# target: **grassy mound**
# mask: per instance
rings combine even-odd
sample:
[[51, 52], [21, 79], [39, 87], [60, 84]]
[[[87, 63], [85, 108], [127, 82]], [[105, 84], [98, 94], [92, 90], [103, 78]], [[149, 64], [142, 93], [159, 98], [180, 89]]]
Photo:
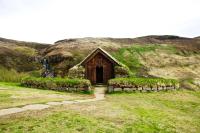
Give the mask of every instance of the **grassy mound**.
[[71, 87], [72, 88], [75, 88], [77, 90], [88, 90], [91, 85], [90, 81], [85, 79], [77, 79], [61, 78], [42, 78], [30, 77], [26, 77], [28, 78], [24, 78], [21, 83], [22, 85], [23, 86], [35, 88], [49, 89], [56, 90], [69, 91]]
[[111, 79], [108, 84], [115, 87], [125, 88], [126, 87], [132, 88], [145, 87], [153, 88], [154, 87], [158, 88], [159, 87], [166, 87], [168, 86], [177, 88], [177, 87], [179, 84], [177, 80], [171, 79], [166, 79], [150, 78], [114, 78], [116, 79]]

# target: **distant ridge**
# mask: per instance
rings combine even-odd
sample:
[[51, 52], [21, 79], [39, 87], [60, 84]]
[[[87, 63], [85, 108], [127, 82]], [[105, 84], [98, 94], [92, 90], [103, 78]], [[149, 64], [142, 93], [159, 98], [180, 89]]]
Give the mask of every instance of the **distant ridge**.
[[0, 46], [3, 42], [3, 44], [9, 44], [7, 45], [12, 44], [14, 44], [20, 46], [25, 46], [34, 48], [38, 49], [42, 49], [48, 47], [46, 46], [51, 45], [46, 43], [31, 42], [25, 41], [21, 41], [10, 39], [0, 37]]
[[200, 39], [200, 36], [196, 37], [194, 38], [196, 39]]
[[3, 42], [16, 43], [23, 44], [21, 43], [34, 44], [39, 44], [50, 45], [46, 43], [33, 42], [25, 41], [21, 41], [12, 39], [8, 39], [6, 38], [0, 37], [0, 41]]
[[[94, 49], [100, 46], [101, 47], [106, 47], [110, 45], [117, 47], [129, 46], [133, 44], [170, 44], [174, 45], [179, 48], [185, 50], [198, 51], [200, 50], [200, 46], [199, 37], [194, 38], [175, 36], [177, 35], [148, 35], [150, 36], [145, 36], [133, 38], [105, 38], [95, 38], [89, 37], [83, 38], [79, 38], [65, 39], [57, 41], [54, 44], [56, 45], [52, 45], [47, 49], [49, 49], [53, 50], [53, 47], [58, 46], [63, 49], [71, 51], [69, 50], [73, 47], [75, 47], [88, 50]], [[48, 54], [48, 50], [46, 51]]]

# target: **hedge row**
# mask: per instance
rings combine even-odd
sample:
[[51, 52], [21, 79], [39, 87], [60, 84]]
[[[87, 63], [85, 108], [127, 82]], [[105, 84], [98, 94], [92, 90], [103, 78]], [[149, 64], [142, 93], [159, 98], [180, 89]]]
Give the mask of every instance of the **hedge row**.
[[23, 86], [35, 88], [49, 89], [56, 90], [68, 91], [74, 89], [77, 91], [80, 90], [89, 90], [89, 89], [91, 85], [90, 81], [85, 79], [77, 79], [61, 78], [38, 78], [32, 77], [29, 77], [22, 79], [21, 85]]
[[150, 78], [117, 78], [109, 80], [108, 84], [114, 88], [140, 88], [138, 87], [147, 88], [152, 88], [167, 87], [171, 87], [178, 88], [179, 86], [179, 84], [177, 80], [171, 79], [166, 79]]

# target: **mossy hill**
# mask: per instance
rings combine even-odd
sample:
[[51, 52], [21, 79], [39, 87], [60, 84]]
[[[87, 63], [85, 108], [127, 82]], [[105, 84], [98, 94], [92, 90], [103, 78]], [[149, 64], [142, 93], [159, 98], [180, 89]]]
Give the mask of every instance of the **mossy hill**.
[[93, 50], [98, 47], [102, 47], [104, 49], [125, 65], [129, 67], [134, 77], [152, 77], [171, 78], [178, 79], [183, 81], [190, 81], [189, 84], [184, 85], [189, 88], [200, 81], [200, 42], [199, 37], [193, 38], [188, 38], [176, 36], [167, 35], [163, 36], [158, 36], [154, 35], [152, 36], [147, 36], [135, 38], [82, 38], [66, 39], [58, 41], [51, 45], [49, 44], [44, 44], [11, 40], [2, 38], [0, 38], [0, 62], [1, 68], [12, 69], [18, 72], [27, 72], [32, 73], [41, 71], [42, 67], [40, 60], [43, 58], [48, 58], [57, 75], [64, 76], [68, 73], [68, 69], [80, 62], [84, 58]]

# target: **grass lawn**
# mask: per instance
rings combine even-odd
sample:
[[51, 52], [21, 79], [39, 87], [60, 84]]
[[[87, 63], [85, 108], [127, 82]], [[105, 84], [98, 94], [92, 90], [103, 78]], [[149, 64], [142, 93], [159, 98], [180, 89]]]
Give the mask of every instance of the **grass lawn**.
[[184, 133], [200, 133], [200, 92], [195, 92], [184, 90], [179, 90], [177, 91], [160, 92], [144, 93], [118, 93], [106, 95], [106, 99], [102, 101], [93, 102], [89, 103], [83, 103], [68, 105], [56, 106], [40, 111], [29, 111], [21, 113], [5, 116], [0, 118], [0, 132], [46, 132], [79, 132], [90, 133], [97, 132], [118, 133], [125, 132], [130, 133], [135, 132], [144, 133], [171, 133], [175, 132]]
[[91, 95], [81, 94], [75, 94], [71, 93], [54, 91], [50, 90], [45, 90], [29, 88], [21, 87], [20, 88], [19, 84], [13, 83], [6, 83], [0, 82], [0, 109], [4, 108], [20, 106], [28, 104], [37, 103], [43, 103], [51, 101], [59, 101], [66, 100], [85, 99], [93, 97]]

